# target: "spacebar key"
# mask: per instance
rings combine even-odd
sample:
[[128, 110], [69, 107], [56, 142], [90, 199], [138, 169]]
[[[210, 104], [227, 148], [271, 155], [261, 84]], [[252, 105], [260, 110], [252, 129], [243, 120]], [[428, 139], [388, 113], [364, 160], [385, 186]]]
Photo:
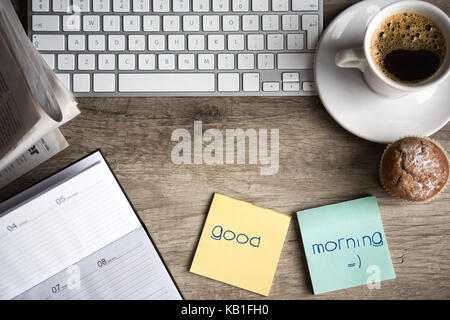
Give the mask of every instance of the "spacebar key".
[[136, 73], [132, 74], [119, 74], [119, 92], [201, 92], [206, 91], [210, 92], [215, 90], [215, 73]]

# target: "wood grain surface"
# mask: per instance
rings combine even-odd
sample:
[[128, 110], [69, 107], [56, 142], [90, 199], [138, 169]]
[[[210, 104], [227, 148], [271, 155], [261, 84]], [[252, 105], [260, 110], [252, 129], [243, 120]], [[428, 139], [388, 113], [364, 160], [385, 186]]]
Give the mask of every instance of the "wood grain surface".
[[[1, 201], [93, 151], [101, 148], [149, 231], [186, 299], [262, 299], [259, 295], [190, 273], [189, 270], [214, 191], [218, 192], [293, 216], [274, 280], [269, 299], [450, 299], [450, 193], [449, 189], [433, 202], [420, 205], [405, 205], [387, 195], [377, 181], [378, 164], [385, 146], [361, 140], [341, 128], [327, 113], [317, 97], [277, 98], [263, 98], [211, 97], [207, 98], [101, 98], [78, 99], [82, 114], [63, 127], [62, 131], [70, 143], [70, 147], [0, 192]], [[313, 296], [295, 211], [357, 198], [372, 194], [378, 198], [383, 223], [397, 278], [381, 283], [381, 288], [370, 290], [364, 286]], [[280, 170], [275, 176], [261, 176], [257, 165], [174, 165], [171, 160], [171, 151], [175, 144], [171, 139], [172, 130], [183, 127], [192, 133], [194, 120], [202, 120], [204, 128], [230, 129], [237, 128], [275, 128], [280, 130]], [[324, 0], [325, 26], [341, 11], [357, 1], [347, 0]], [[432, 136], [450, 152], [450, 124]], [[26, 18], [26, 1], [18, 0], [14, 2], [21, 17]], [[446, 0], [432, 1], [449, 14], [450, 2]]]

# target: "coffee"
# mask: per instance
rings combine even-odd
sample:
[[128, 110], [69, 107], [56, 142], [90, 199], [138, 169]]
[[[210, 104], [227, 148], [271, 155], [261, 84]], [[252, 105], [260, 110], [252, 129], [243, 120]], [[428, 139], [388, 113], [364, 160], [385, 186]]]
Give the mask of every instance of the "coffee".
[[416, 84], [425, 81], [435, 74], [445, 59], [446, 51], [446, 44], [444, 36], [436, 24], [429, 18], [420, 14], [412, 12], [402, 12], [393, 15], [385, 19], [374, 33], [372, 37], [371, 46], [371, 52], [372, 58], [377, 66], [386, 76], [395, 81], [408, 84]]

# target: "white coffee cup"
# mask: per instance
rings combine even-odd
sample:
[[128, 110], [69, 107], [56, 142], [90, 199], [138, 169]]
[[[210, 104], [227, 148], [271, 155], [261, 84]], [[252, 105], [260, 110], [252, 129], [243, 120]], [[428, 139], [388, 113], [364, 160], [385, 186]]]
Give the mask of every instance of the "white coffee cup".
[[[389, 4], [374, 15], [368, 25], [365, 33], [363, 47], [359, 48], [346, 49], [338, 52], [335, 58], [336, 65], [343, 68], [357, 68], [362, 72], [367, 83], [372, 90], [381, 95], [392, 98], [397, 98], [414, 93], [422, 93], [432, 91], [450, 75], [450, 19], [444, 12], [437, 7], [427, 2], [414, 0], [406, 0]], [[384, 75], [375, 64], [371, 56], [371, 43], [373, 34], [383, 21], [390, 16], [400, 12], [416, 12], [429, 18], [436, 23], [444, 36], [446, 43], [446, 55], [440, 67], [431, 77], [424, 81], [417, 84], [410, 85], [397, 82]]]

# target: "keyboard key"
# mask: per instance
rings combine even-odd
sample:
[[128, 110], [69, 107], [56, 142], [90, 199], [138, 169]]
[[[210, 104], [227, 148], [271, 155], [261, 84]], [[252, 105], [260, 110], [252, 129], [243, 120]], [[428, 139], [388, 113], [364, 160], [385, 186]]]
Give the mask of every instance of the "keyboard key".
[[44, 59], [47, 64], [52, 70], [55, 69], [55, 58], [54, 54], [41, 54], [42, 58]]
[[90, 74], [74, 74], [73, 77], [73, 91], [76, 92], [83, 92], [85, 93], [90, 92], [91, 88], [91, 82], [90, 78], [91, 78]]
[[258, 69], [266, 70], [270, 69], [274, 69], [274, 54], [270, 53], [262, 53], [257, 55], [258, 65]]
[[283, 82], [300, 82], [299, 73], [284, 73], [283, 72], [282, 77]]
[[165, 36], [163, 35], [150, 35], [148, 36], [148, 40], [149, 50], [152, 51], [163, 51], [165, 48]]
[[89, 32], [93, 32], [100, 31], [100, 16], [96, 16], [86, 15], [87, 16], [83, 16], [83, 30]]
[[104, 51], [106, 46], [105, 43], [105, 36], [103, 35], [89, 35], [88, 38], [88, 50], [91, 51]]
[[125, 35], [109, 35], [108, 38], [108, 50], [113, 51], [124, 51], [125, 49]]
[[281, 53], [277, 55], [278, 65], [278, 69], [284, 70], [289, 69], [313, 69], [314, 55], [313, 53]]
[[224, 15], [223, 18], [223, 26], [222, 24], [223, 31], [239, 31], [239, 16], [237, 15]]
[[143, 19], [143, 30], [146, 31], [160, 31], [160, 17], [155, 15], [151, 15], [153, 16], [144, 16]]
[[228, 50], [234, 51], [243, 50], [244, 50], [244, 35], [242, 34], [236, 34], [234, 35], [228, 35], [228, 42], [227, 40], [228, 46]]
[[263, 91], [274, 92], [281, 90], [278, 82], [264, 82], [263, 85]]
[[73, 0], [73, 11], [76, 12], [89, 12], [90, 10], [90, 0]]
[[277, 12], [278, 11], [288, 11], [288, 0], [272, 0], [272, 10]]
[[206, 15], [204, 16], [203, 17], [203, 31], [219, 31], [220, 23], [220, 17], [217, 15]]
[[319, 27], [318, 15], [303, 15], [302, 18], [302, 29], [306, 31], [307, 31], [307, 48], [311, 50], [315, 48], [317, 44], [319, 33]]
[[150, 10], [150, 1], [148, 0], [133, 0], [133, 11], [136, 12], [149, 12]]
[[283, 91], [300, 91], [300, 86], [298, 82], [283, 82]]
[[190, 8], [190, 1], [188, 0], [173, 0], [172, 5], [172, 10], [175, 12], [189, 12]]
[[262, 18], [262, 29], [265, 31], [275, 31], [279, 30], [279, 19], [278, 15], [263, 15]]
[[103, 18], [103, 30], [109, 32], [113, 32], [120, 31], [121, 29], [121, 25], [120, 16], [113, 16], [105, 15]]
[[245, 70], [254, 69], [254, 54], [238, 54], [238, 69]]
[[234, 55], [235, 54], [219, 54], [218, 57], [218, 69], [221, 70], [232, 70], [235, 68]]
[[206, 49], [205, 48], [204, 39], [204, 35], [189, 35], [188, 38], [188, 50], [193, 51], [197, 51]]
[[258, 31], [259, 29], [259, 16], [255, 15], [246, 15], [242, 16], [242, 30], [245, 31]]
[[130, 10], [130, 0], [113, 0], [113, 11], [116, 12], [129, 12]]
[[198, 63], [197, 65], [199, 70], [213, 70], [215, 66], [215, 63], [214, 54], [199, 54], [198, 57]]
[[171, 54], [162, 54], [158, 55], [158, 69], [161, 70], [174, 70], [175, 68], [175, 55]]
[[95, 60], [95, 55], [93, 54], [79, 54], [78, 57], [78, 69], [81, 70], [86, 71], [91, 70], [95, 70], [95, 65], [96, 67]]
[[317, 11], [318, 9], [318, 0], [292, 0], [292, 11]]
[[286, 31], [294, 31], [299, 30], [299, 16], [295, 15], [283, 15], [282, 18], [282, 29]]
[[134, 70], [136, 66], [136, 58], [134, 54], [119, 54], [118, 59], [119, 70]]
[[144, 51], [146, 48], [146, 39], [145, 35], [129, 35], [128, 38], [128, 49], [131, 51]]
[[283, 35], [281, 34], [271, 34], [267, 35], [267, 48], [270, 50], [283, 50], [284, 48]]
[[68, 38], [68, 50], [71, 51], [84, 51], [85, 49], [85, 35], [69, 35]]
[[249, 11], [249, 0], [232, 0], [232, 10], [235, 12], [244, 12]]
[[116, 56], [113, 54], [100, 54], [98, 57], [99, 70], [115, 70], [116, 66], [116, 61], [115, 63]]
[[32, 30], [35, 31], [59, 31], [60, 27], [59, 22], [59, 18], [58, 16], [46, 15], [34, 15], [32, 18]]
[[219, 91], [230, 92], [235, 92], [239, 91], [240, 88], [240, 84], [239, 73], [219, 73], [218, 76], [218, 89]]
[[228, 12], [229, 10], [229, 0], [212, 0], [213, 4], [213, 11], [216, 12]]
[[269, 11], [269, 0], [251, 0], [252, 2], [252, 10], [258, 12], [264, 12]]
[[181, 51], [185, 50], [185, 36], [181, 34], [177, 34], [179, 35], [169, 35], [168, 38], [168, 50], [173, 51]]
[[69, 90], [71, 90], [71, 79], [70, 74], [65, 74], [57, 73], [56, 75], [62, 82], [65, 87]]
[[194, 70], [195, 64], [195, 60], [194, 62], [195, 57], [194, 54], [179, 54], [178, 57], [178, 69], [181, 70]]
[[65, 36], [63, 35], [50, 35], [47, 34], [43, 35], [33, 35], [32, 37], [32, 41], [34, 46], [37, 50], [44, 51], [63, 51], [65, 48]]
[[153, 0], [153, 12], [169, 12], [169, 0]]
[[250, 50], [263, 50], [264, 48], [264, 35], [260, 34], [251, 34], [247, 36], [247, 49]]
[[123, 19], [123, 30], [127, 32], [134, 31], [140, 31], [141, 28], [140, 23], [140, 16], [124, 16]]
[[163, 31], [180, 31], [180, 17], [178, 16], [164, 16], [163, 19]]
[[96, 12], [109, 12], [110, 10], [110, 0], [94, 0], [93, 3], [93, 11]]
[[32, 0], [32, 11], [37, 12], [48, 12], [50, 8], [50, 0]]
[[225, 48], [225, 36], [222, 34], [212, 34], [208, 35], [208, 50], [213, 51], [224, 50]]
[[302, 50], [304, 47], [303, 42], [304, 42], [303, 38], [303, 34], [288, 34], [287, 37], [287, 46], [288, 50]]
[[187, 15], [183, 17], [183, 31], [198, 31], [200, 30], [199, 23], [200, 25], [200, 20], [199, 16], [198, 16]]
[[156, 67], [156, 62], [155, 55], [153, 54], [140, 54], [138, 57], [138, 66], [139, 70], [154, 70]]
[[192, 0], [192, 6], [193, 12], [208, 12], [209, 10], [209, 1], [211, 0]]
[[304, 82], [303, 81], [302, 86], [303, 91], [308, 92], [315, 92], [317, 91], [316, 87], [315, 82]]
[[79, 15], [66, 15], [64, 16], [63, 17], [63, 31], [80, 31], [81, 29], [81, 20]]
[[68, 8], [69, 10], [69, 4], [70, 6], [69, 0], [53, 0], [53, 11], [58, 12], [67, 12]]
[[100, 92], [98, 93], [107, 92], [115, 92], [116, 90], [116, 78], [115, 74], [110, 74], [102, 73], [100, 74], [94, 74], [93, 81], [94, 79], [94, 92]]
[[215, 90], [215, 73], [143, 73], [139, 73], [137, 74], [119, 74], [119, 92], [211, 92]]
[[243, 91], [251, 91], [255, 92], [260, 90], [260, 86], [259, 79], [260, 78], [259, 73], [244, 73], [243, 76]]

